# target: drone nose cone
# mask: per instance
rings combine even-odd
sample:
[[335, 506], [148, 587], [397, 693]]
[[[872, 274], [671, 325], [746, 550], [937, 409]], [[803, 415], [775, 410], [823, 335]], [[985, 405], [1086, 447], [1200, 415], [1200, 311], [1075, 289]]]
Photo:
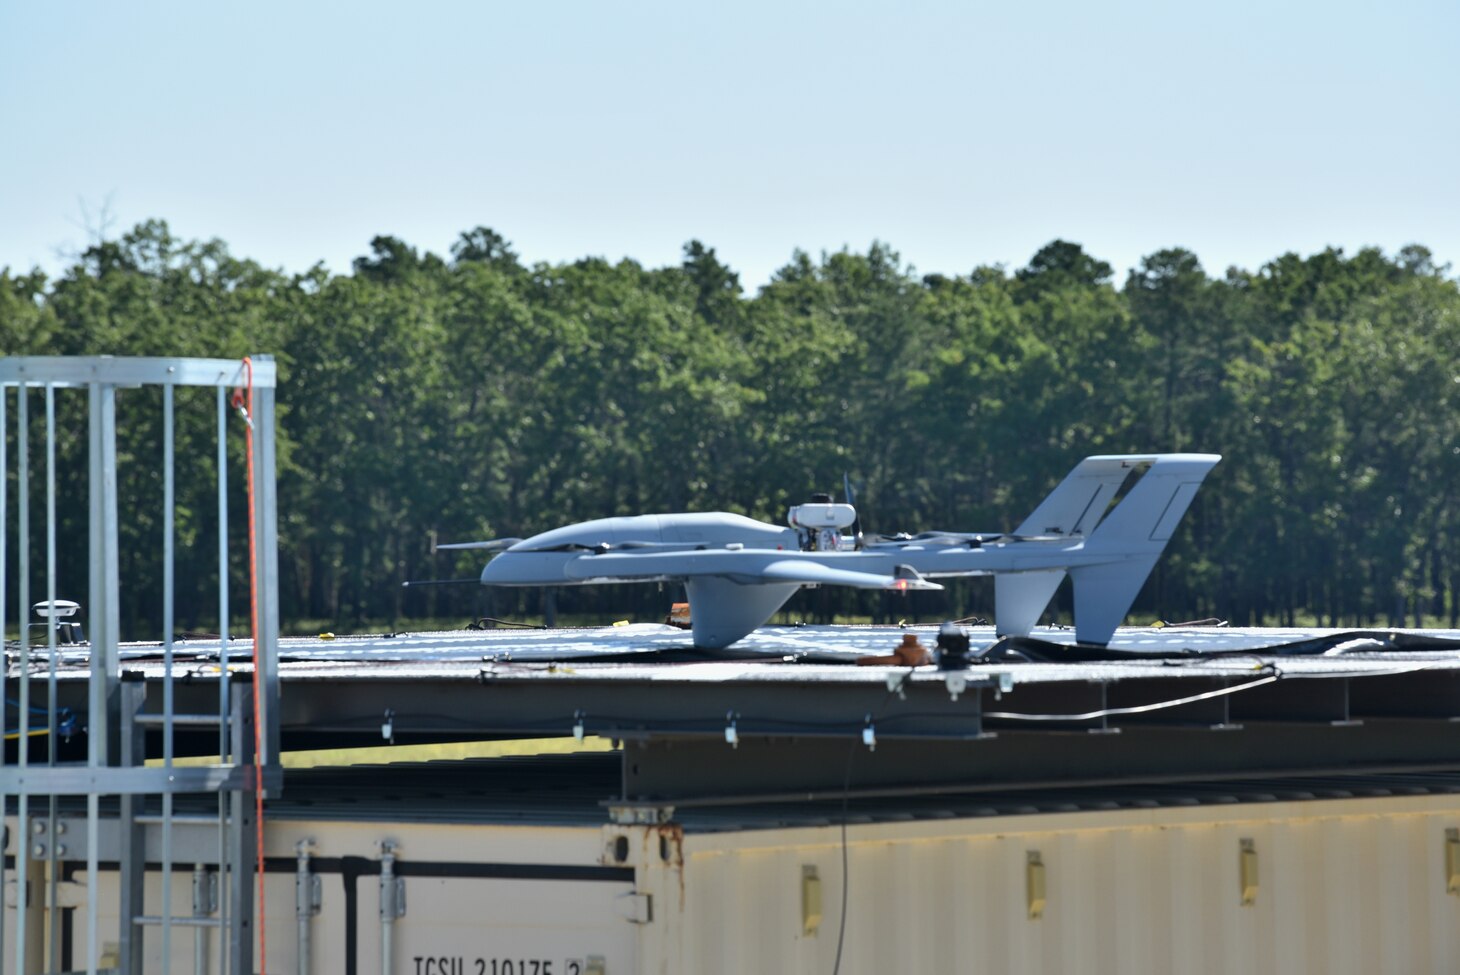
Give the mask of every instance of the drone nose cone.
[[480, 578], [481, 584], [510, 586], [519, 585], [553, 585], [562, 583], [567, 580], [565, 567], [569, 557], [567, 553], [549, 552], [526, 552], [510, 550], [502, 553], [485, 565]]

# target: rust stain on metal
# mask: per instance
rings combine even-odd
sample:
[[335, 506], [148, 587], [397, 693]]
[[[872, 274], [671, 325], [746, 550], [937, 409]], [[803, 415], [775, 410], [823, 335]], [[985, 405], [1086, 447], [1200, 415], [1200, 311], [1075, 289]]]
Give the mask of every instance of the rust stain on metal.
[[682, 911], [685, 903], [684, 858], [683, 848], [684, 834], [682, 824], [670, 822], [657, 825], [651, 831], [658, 839], [658, 851], [662, 863], [677, 873], [679, 889], [679, 906]]

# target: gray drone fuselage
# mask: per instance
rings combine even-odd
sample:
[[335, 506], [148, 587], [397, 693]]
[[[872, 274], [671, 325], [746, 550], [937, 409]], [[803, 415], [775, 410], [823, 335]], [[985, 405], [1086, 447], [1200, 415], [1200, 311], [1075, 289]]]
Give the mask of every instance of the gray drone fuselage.
[[[551, 530], [511, 544], [484, 567], [481, 583], [502, 586], [552, 586], [637, 582], [682, 582], [687, 588], [695, 645], [716, 650], [732, 644], [763, 624], [803, 585], [839, 585], [899, 591], [943, 588], [929, 579], [995, 574], [995, 621], [1001, 634], [1028, 634], [1067, 573], [1074, 581], [1076, 636], [1083, 643], [1106, 644], [1126, 613], [1206, 475], [1221, 458], [1205, 454], [1098, 455], [1084, 459], [1014, 533], [932, 533], [875, 540], [858, 546], [858, 538], [839, 534], [856, 517], [850, 506], [815, 502], [791, 509], [792, 527], [781, 527], [727, 512], [661, 514], [603, 518]], [[1127, 479], [1134, 481], [1118, 504], [1110, 505]]]

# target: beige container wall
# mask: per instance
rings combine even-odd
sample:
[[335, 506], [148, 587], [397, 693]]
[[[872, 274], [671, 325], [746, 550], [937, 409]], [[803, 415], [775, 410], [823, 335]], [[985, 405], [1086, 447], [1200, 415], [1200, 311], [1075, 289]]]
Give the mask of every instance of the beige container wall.
[[[1460, 826], [1460, 799], [1424, 797], [1105, 811], [851, 826], [847, 851], [851, 877], [841, 972], [847, 975], [899, 972], [1047, 973], [1172, 973], [1178, 975], [1445, 973], [1460, 971], [1460, 897], [1446, 892], [1445, 829]], [[641, 971], [656, 973], [832, 972], [835, 960], [842, 884], [840, 829], [830, 828], [692, 835], [683, 842], [682, 897], [678, 867], [647, 860], [640, 874], [640, 889], [654, 893], [655, 920], [640, 931]], [[802, 933], [802, 872], [814, 865], [822, 883], [823, 919], [815, 936]], [[1029, 853], [1037, 852], [1043, 865], [1047, 901], [1041, 917], [1029, 917]], [[1251, 840], [1257, 884], [1252, 903], [1242, 904], [1242, 841]]]
[[[623, 919], [619, 898], [633, 891], [633, 882], [407, 876], [406, 915], [396, 922], [393, 972], [397, 975], [591, 975], [593, 958], [601, 960], [605, 975], [637, 971], [636, 926]], [[269, 824], [265, 844], [268, 857], [294, 859], [297, 840], [313, 838], [316, 856], [378, 859], [382, 839], [397, 843], [399, 862], [598, 866], [603, 832], [599, 828], [497, 827], [347, 822], [277, 822]], [[269, 871], [265, 877], [267, 972], [284, 974], [298, 971], [294, 873]], [[314, 975], [345, 975], [346, 910], [342, 876], [322, 873], [321, 910], [311, 923]], [[382, 973], [379, 875], [364, 875], [355, 880], [358, 975]], [[149, 926], [144, 944], [146, 972], [194, 973], [194, 929], [178, 926], [172, 930], [171, 967], [164, 964], [159, 928]], [[117, 924], [117, 873], [103, 871], [97, 884], [88, 884], [84, 869], [75, 877], [97, 900], [102, 947], [115, 952]], [[190, 914], [192, 899], [190, 864], [181, 864], [171, 883], [174, 915]], [[86, 970], [85, 908], [73, 913], [72, 957], [75, 970]], [[146, 877], [147, 912], [160, 915], [162, 878], [154, 868]], [[16, 973], [13, 938], [15, 911], [6, 910], [7, 950], [0, 972]], [[218, 973], [220, 932], [209, 931], [209, 973]], [[39, 929], [31, 941], [27, 968], [39, 972]]]
[[[1449, 973], [1460, 971], [1460, 897], [1447, 892], [1446, 830], [1460, 827], [1460, 797], [1417, 796], [890, 822], [848, 828], [849, 898], [841, 973], [1172, 973], [1178, 975]], [[400, 862], [619, 866], [619, 836], [630, 839], [622, 865], [635, 867], [636, 881], [407, 877], [407, 914], [397, 923], [395, 972], [413, 975], [507, 975], [506, 961], [540, 961], [539, 975], [589, 975], [595, 958], [604, 974], [832, 973], [843, 885], [839, 826], [683, 835], [674, 826], [569, 828], [279, 821], [269, 825], [267, 848], [271, 858], [292, 858], [297, 839], [314, 838], [317, 856], [378, 858], [381, 839], [398, 842]], [[295, 972], [294, 874], [269, 873], [267, 881], [269, 972]], [[312, 924], [315, 973], [344, 975], [345, 914], [342, 878], [326, 874], [321, 912]], [[368, 874], [357, 881], [358, 972], [381, 972], [378, 879]], [[803, 934], [803, 869], [814, 866], [821, 885], [822, 919], [814, 935]], [[92, 886], [106, 933], [115, 929], [115, 874]], [[1030, 852], [1042, 862], [1046, 900], [1041, 917], [1029, 917]], [[172, 972], [192, 972], [192, 931], [175, 929]], [[1256, 886], [1251, 904], [1243, 904], [1242, 841], [1251, 840]], [[174, 910], [188, 912], [191, 878], [184, 870], [174, 877]], [[84, 968], [84, 911], [75, 912], [75, 967]], [[155, 930], [149, 933], [148, 971], [164, 971]], [[161, 881], [149, 874], [148, 910], [157, 911]], [[2, 971], [16, 971], [8, 950]], [[5, 915], [12, 940], [14, 911]]]

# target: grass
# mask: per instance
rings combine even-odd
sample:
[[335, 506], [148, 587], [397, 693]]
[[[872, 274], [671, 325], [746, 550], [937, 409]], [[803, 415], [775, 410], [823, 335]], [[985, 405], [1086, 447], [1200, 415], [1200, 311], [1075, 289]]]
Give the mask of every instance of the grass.
[[[392, 746], [383, 746], [286, 752], [281, 757], [281, 765], [287, 769], [298, 769], [473, 759], [603, 752], [614, 751], [611, 739], [589, 736], [580, 741], [570, 737]], [[191, 756], [174, 760], [174, 766], [204, 766], [218, 764], [218, 756]], [[150, 767], [161, 767], [161, 759], [150, 759], [146, 764]]]

